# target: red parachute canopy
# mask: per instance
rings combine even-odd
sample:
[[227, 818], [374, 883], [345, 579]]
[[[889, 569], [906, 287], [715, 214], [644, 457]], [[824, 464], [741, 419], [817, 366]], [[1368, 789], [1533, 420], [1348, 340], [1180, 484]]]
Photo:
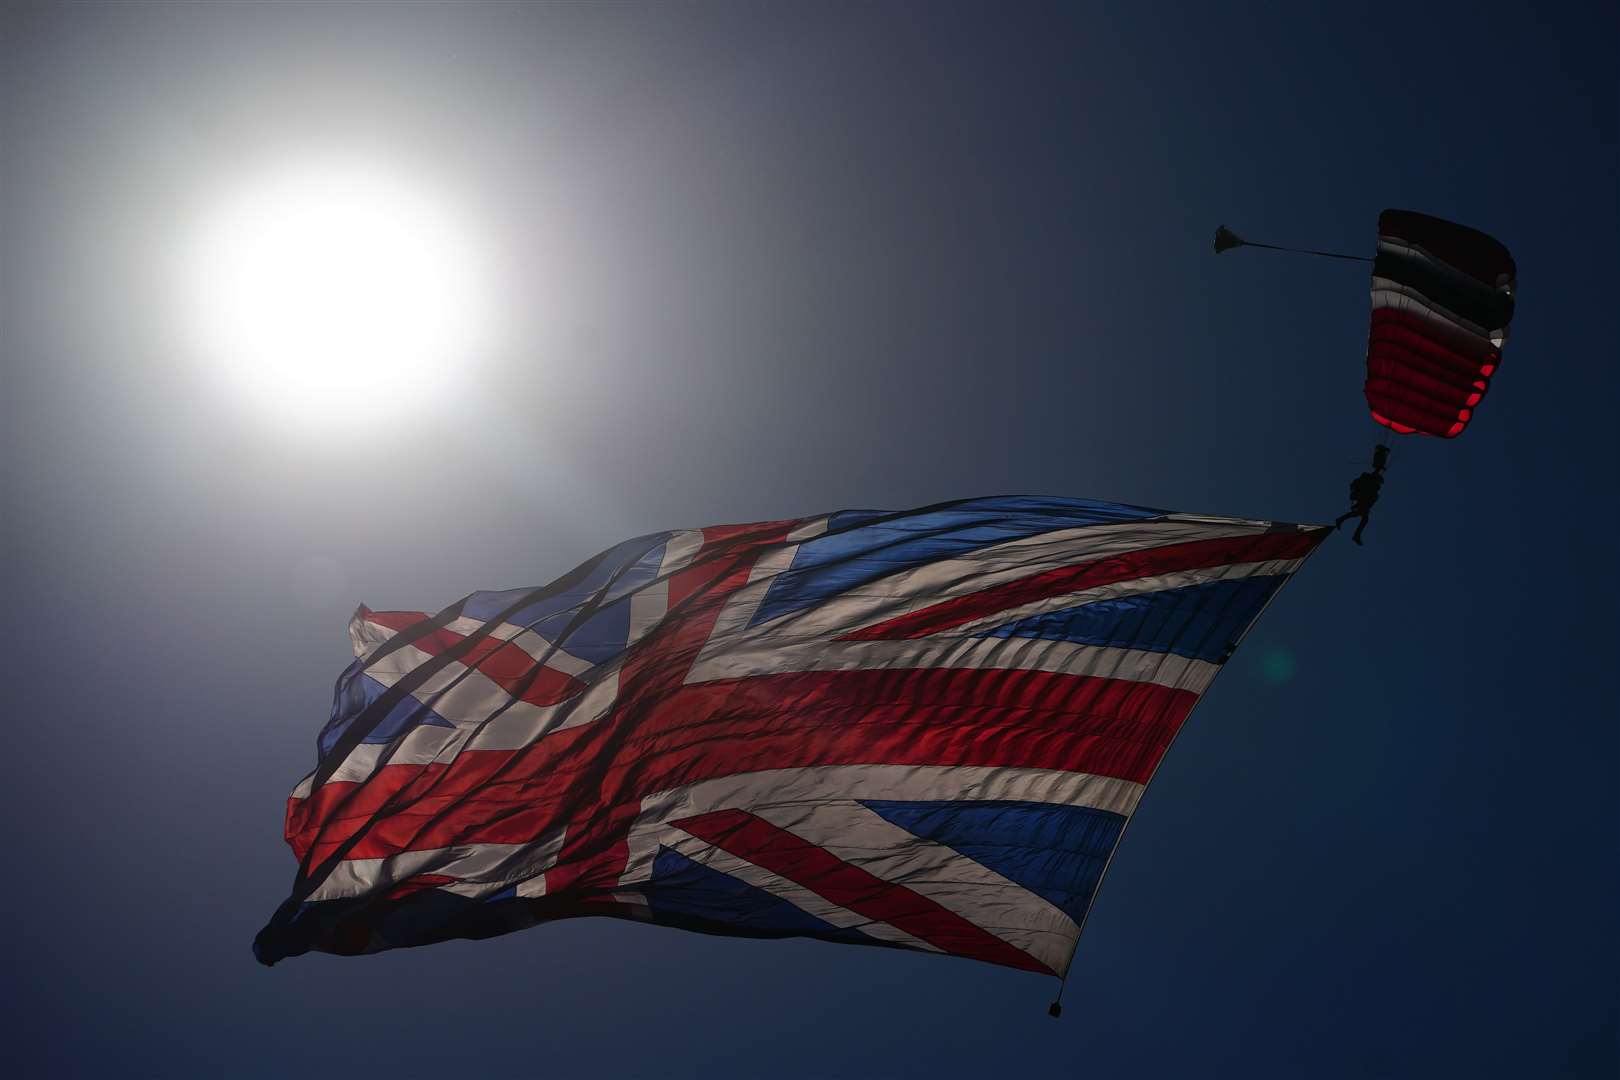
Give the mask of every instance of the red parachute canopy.
[[1508, 249], [1488, 235], [1458, 224], [1418, 213], [1393, 209], [1382, 212], [1371, 286], [1372, 307], [1365, 395], [1374, 420], [1398, 433], [1419, 433], [1450, 438], [1463, 432], [1501, 359], [1501, 349], [1513, 311], [1516, 267]]

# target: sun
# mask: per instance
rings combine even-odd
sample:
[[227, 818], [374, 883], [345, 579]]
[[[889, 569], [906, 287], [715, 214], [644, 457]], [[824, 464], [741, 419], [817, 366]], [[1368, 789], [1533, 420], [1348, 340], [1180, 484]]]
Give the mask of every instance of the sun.
[[476, 359], [490, 345], [492, 305], [486, 257], [470, 228], [447, 201], [400, 173], [368, 161], [323, 160], [266, 170], [227, 191], [200, 217], [183, 255], [180, 307], [190, 343], [201, 360], [251, 403], [287, 419], [316, 423], [400, 413], [425, 406], [456, 370]]

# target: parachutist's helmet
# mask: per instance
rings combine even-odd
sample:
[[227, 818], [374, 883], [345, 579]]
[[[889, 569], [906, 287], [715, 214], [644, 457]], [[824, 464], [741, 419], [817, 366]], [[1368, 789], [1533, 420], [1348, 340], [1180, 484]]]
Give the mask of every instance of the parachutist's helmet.
[[1386, 466], [1391, 447], [1382, 443], [1375, 446], [1373, 457], [1373, 466], [1375, 470], [1382, 470]]

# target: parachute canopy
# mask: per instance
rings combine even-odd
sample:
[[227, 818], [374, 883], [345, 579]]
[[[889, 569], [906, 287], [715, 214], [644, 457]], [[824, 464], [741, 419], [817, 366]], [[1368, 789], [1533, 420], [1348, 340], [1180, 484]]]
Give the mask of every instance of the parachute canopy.
[[1415, 212], [1390, 209], [1380, 215], [1378, 247], [1371, 282], [1372, 308], [1364, 395], [1375, 421], [1399, 433], [1419, 433], [1450, 438], [1463, 432], [1497, 369], [1513, 312], [1516, 267], [1507, 249], [1492, 237], [1470, 228]]

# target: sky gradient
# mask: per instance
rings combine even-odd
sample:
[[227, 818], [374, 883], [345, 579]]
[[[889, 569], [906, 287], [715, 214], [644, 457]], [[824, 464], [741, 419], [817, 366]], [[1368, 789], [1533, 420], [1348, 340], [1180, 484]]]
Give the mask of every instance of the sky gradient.
[[[980, 1076], [1612, 1076], [1617, 1057], [1616, 437], [1616, 12], [1601, 5], [1135, 5], [201, 6], [135, 3], [11, 5], [1, 17], [0, 384], [10, 718], [7, 1044], [18, 1075]], [[1398, 442], [1365, 550], [1333, 538], [1266, 615], [1173, 747], [1099, 894], [1055, 1024], [1044, 1014], [1053, 981], [972, 963], [814, 943], [727, 940], [598, 919], [366, 958], [305, 957], [263, 970], [248, 950], [295, 868], [279, 833], [285, 794], [311, 766], [354, 605], [436, 610], [470, 591], [542, 584], [614, 541], [660, 529], [1028, 492], [1302, 522], [1332, 520], [1376, 437], [1360, 394], [1368, 308], [1366, 267], [1244, 251], [1210, 254], [1217, 223], [1256, 239], [1370, 253], [1383, 207], [1410, 207], [1489, 230], [1518, 258], [1520, 298], [1501, 372], [1463, 439]], [[422, 177], [480, 221], [508, 287], [502, 341], [425, 412], [392, 416], [356, 396], [340, 429], [307, 430], [244, 407], [184, 353], [170, 295], [176, 240], [217, 188], [282, 154], [359, 149]]]

